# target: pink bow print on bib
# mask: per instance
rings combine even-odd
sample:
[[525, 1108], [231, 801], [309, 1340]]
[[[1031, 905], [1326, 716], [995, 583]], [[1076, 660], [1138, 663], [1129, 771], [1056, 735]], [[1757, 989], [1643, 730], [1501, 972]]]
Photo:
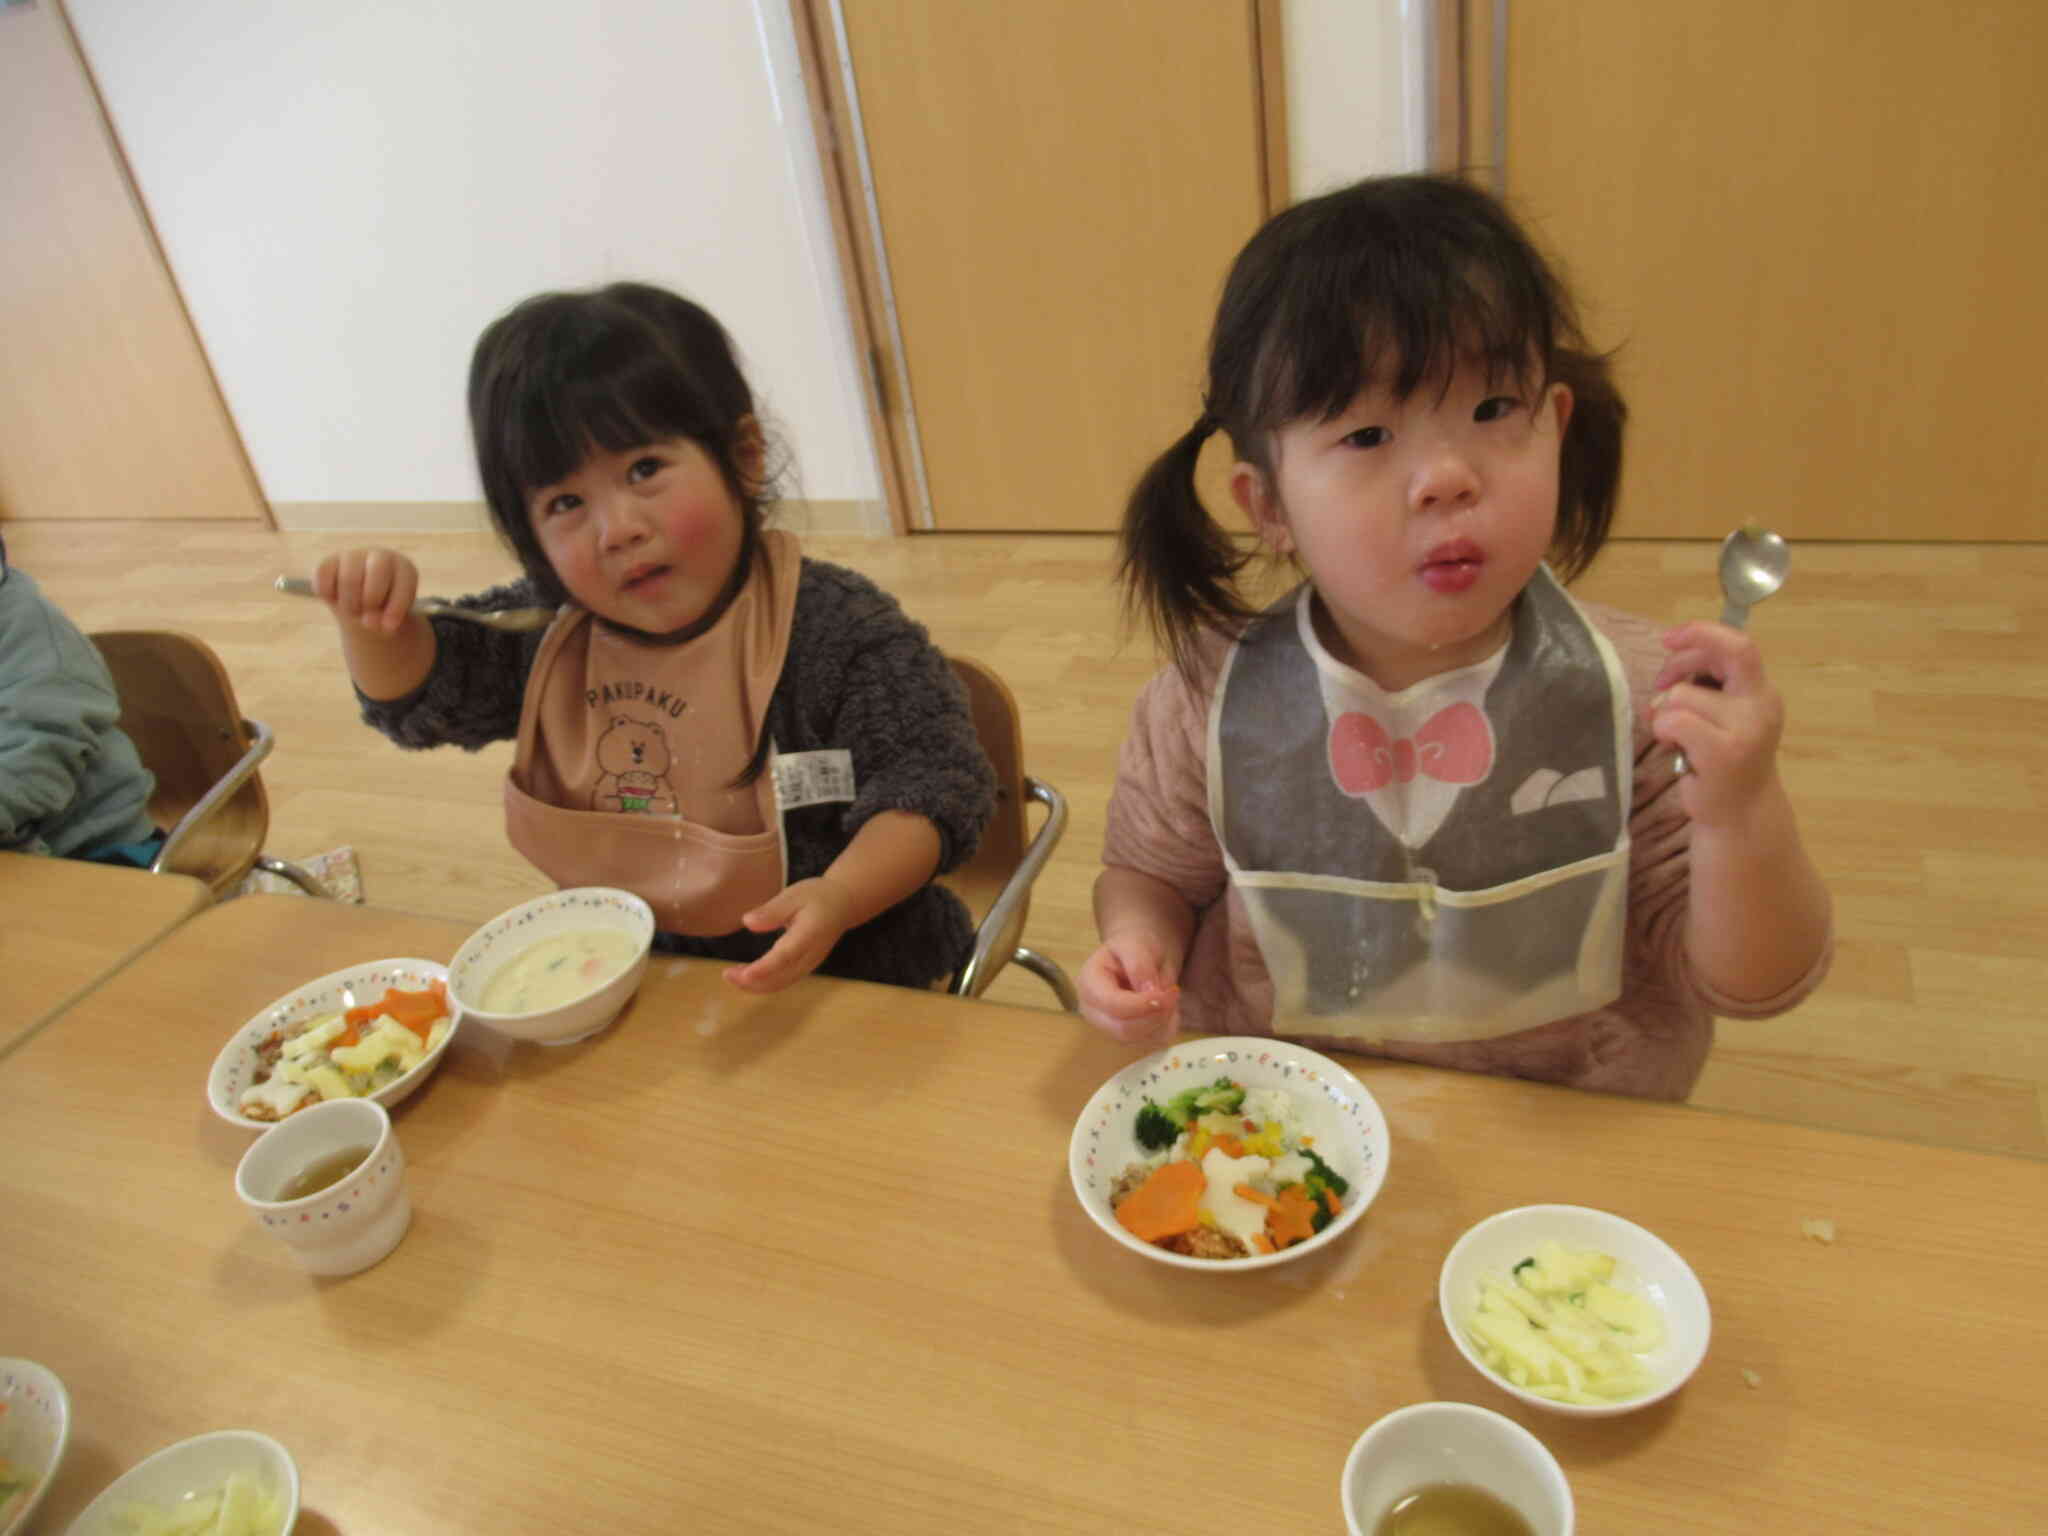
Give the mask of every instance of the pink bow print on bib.
[[1340, 714], [1331, 725], [1328, 741], [1330, 768], [1338, 787], [1351, 796], [1370, 794], [1392, 783], [1408, 783], [1418, 774], [1447, 784], [1464, 785], [1483, 781], [1492, 766], [1493, 753], [1492, 731], [1483, 713], [1469, 702], [1450, 703], [1429, 718], [1411, 738], [1393, 739], [1378, 719], [1354, 710]]

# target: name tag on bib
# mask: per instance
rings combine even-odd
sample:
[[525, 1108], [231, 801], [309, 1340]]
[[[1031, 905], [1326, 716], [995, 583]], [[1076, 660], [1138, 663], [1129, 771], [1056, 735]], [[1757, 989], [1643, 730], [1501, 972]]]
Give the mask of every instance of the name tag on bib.
[[779, 756], [773, 760], [772, 768], [777, 804], [785, 812], [817, 804], [852, 801], [855, 797], [855, 780], [850, 751], [843, 749], [827, 749]]

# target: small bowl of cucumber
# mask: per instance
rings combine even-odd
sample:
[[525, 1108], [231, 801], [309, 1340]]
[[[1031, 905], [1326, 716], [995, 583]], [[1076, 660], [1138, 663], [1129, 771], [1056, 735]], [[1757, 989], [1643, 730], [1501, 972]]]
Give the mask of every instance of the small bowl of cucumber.
[[1703, 1362], [1711, 1334], [1711, 1311], [1700, 1281], [1682, 1257], [1654, 1233], [1617, 1215], [1578, 1205], [1535, 1205], [1499, 1212], [1471, 1228], [1452, 1246], [1440, 1270], [1438, 1303], [1447, 1331], [1467, 1360], [1511, 1397], [1535, 1407], [1577, 1418], [1610, 1416], [1643, 1408], [1676, 1392]]

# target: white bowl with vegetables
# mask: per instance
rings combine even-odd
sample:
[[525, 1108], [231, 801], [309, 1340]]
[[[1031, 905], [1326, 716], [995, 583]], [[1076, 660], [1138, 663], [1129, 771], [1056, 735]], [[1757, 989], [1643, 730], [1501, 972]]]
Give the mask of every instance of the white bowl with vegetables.
[[0, 1536], [11, 1536], [24, 1529], [62, 1462], [68, 1442], [70, 1418], [69, 1396], [61, 1380], [50, 1369], [28, 1359], [0, 1357]]
[[330, 1098], [363, 1096], [390, 1108], [414, 1094], [438, 1065], [461, 1019], [447, 990], [447, 967], [421, 958], [390, 958], [361, 964], [325, 975], [273, 1001], [236, 1030], [218, 1055], [208, 1076], [207, 1097], [212, 1109], [228, 1122], [258, 1133], [295, 1111]]
[[575, 886], [531, 900], [494, 918], [466, 941], [449, 965], [449, 987], [466, 1020], [512, 1039], [547, 1045], [565, 1045], [593, 1036], [609, 1026], [635, 995], [649, 963], [656, 922], [650, 904], [629, 890]]
[[1099, 1088], [1076, 1122], [1069, 1148], [1069, 1179], [1085, 1212], [1115, 1242], [1158, 1262], [1213, 1273], [1281, 1265], [1328, 1246], [1357, 1222], [1385, 1181], [1390, 1149], [1387, 1123], [1374, 1098], [1345, 1067], [1305, 1047], [1263, 1037], [1188, 1039], [1123, 1068]]
[[1654, 1233], [1617, 1215], [1578, 1205], [1536, 1205], [1503, 1211], [1472, 1227], [1453, 1245], [1440, 1270], [1438, 1303], [1447, 1331], [1467, 1360], [1503, 1390], [1526, 1404], [1568, 1416], [1601, 1417], [1632, 1411], [1664, 1399], [1688, 1381], [1704, 1358], [1711, 1336], [1711, 1312], [1704, 1289], [1685, 1259]]
[[299, 1472], [289, 1452], [273, 1438], [250, 1430], [220, 1430], [175, 1443], [140, 1462], [103, 1490], [68, 1529], [68, 1536], [133, 1536], [142, 1531], [164, 1536], [287, 1536], [297, 1519], [300, 1496]]

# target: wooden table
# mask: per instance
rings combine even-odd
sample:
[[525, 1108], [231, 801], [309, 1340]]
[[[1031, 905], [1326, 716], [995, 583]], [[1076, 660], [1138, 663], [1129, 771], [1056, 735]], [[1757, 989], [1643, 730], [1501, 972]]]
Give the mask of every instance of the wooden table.
[[0, 852], [0, 999], [0, 1056], [4, 1054], [67, 1003], [210, 902], [209, 889], [198, 879], [58, 858]]
[[[429, 1084], [395, 1116], [412, 1168], [414, 1228], [383, 1264], [345, 1281], [312, 1281], [237, 1205], [230, 1175], [249, 1138], [210, 1114], [201, 1089], [216, 1049], [247, 1015], [306, 977], [382, 955], [450, 956], [466, 930], [445, 922], [271, 895], [240, 899], [190, 921], [0, 1062], [0, 1351], [41, 1359], [70, 1386], [73, 1444], [38, 1528], [55, 1532], [123, 1467], [176, 1438], [227, 1425], [262, 1428], [292, 1448], [304, 1475], [305, 1533], [943, 1531], [1342, 1530], [1337, 1483], [1350, 1442], [1379, 1415], [1420, 1399], [1461, 1398], [1508, 1412], [1555, 1449], [1575, 1487], [1582, 1532], [2048, 1529], [2044, 1483], [2048, 1166], [1354, 1059], [1393, 1127], [1390, 1178], [1360, 1227], [1331, 1251], [1268, 1272], [1191, 1275], [1122, 1251], [1087, 1222], [1069, 1188], [1063, 1158], [1073, 1118], [1126, 1054], [1062, 1016], [816, 978], [765, 1001], [733, 994], [709, 964], [657, 958], [636, 1001], [612, 1031], [574, 1048], [494, 1051], [465, 1031]], [[1517, 1406], [1463, 1363], [1435, 1312], [1436, 1268], [1455, 1236], [1490, 1211], [1543, 1200], [1599, 1205], [1645, 1222], [1691, 1259], [1716, 1308], [1712, 1351], [1688, 1389], [1653, 1409], [1606, 1421], [1568, 1421]], [[1801, 1235], [1810, 1216], [1837, 1224], [1832, 1246]]]

